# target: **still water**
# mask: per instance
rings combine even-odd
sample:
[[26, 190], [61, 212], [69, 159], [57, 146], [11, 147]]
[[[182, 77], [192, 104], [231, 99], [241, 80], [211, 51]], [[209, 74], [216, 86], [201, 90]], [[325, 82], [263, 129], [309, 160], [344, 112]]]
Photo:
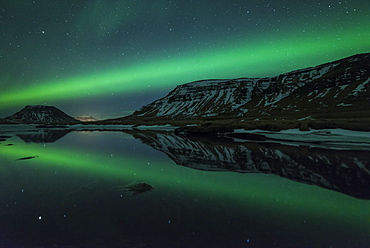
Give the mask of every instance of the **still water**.
[[[337, 150], [251, 142], [237, 143], [227, 139], [191, 139], [166, 133], [144, 132], [75, 132], [43, 130], [28, 132], [9, 132], [0, 134], [0, 247], [367, 247], [370, 243], [370, 151]], [[136, 194], [127, 190], [129, 186], [143, 181], [153, 186], [152, 190]]]

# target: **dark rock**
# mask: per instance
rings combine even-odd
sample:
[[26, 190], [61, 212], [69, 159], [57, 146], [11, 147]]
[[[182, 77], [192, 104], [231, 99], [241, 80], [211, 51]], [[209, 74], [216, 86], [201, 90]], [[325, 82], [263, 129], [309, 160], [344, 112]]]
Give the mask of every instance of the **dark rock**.
[[121, 189], [130, 193], [133, 195], [139, 194], [142, 193], [153, 190], [153, 188], [150, 184], [143, 182], [136, 182], [134, 184], [122, 187]]
[[299, 130], [302, 131], [310, 131], [310, 129], [307, 123], [301, 123], [299, 127]]
[[37, 156], [27, 156], [29, 157], [25, 157], [17, 159], [15, 160], [17, 161], [28, 160], [33, 159], [39, 157]]

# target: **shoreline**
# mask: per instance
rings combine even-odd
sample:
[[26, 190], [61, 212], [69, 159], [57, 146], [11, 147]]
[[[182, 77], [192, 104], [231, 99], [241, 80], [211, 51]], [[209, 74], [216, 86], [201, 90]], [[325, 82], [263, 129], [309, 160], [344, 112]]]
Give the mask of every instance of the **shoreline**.
[[157, 133], [168, 133], [171, 135], [186, 137], [190, 139], [198, 139], [196, 138], [215, 140], [227, 140], [238, 143], [249, 142], [277, 143], [298, 146], [318, 147], [332, 149], [350, 149], [370, 151], [370, 132], [368, 131], [339, 128], [323, 128], [319, 129], [311, 128], [307, 130], [302, 130], [299, 128], [292, 128], [281, 130], [269, 130], [257, 128], [253, 129], [246, 129], [242, 127], [235, 128], [231, 126], [227, 126], [197, 125], [193, 124], [182, 126], [176, 126], [168, 124], [162, 125], [153, 125], [103, 124], [84, 123], [86, 124], [62, 125], [48, 125], [26, 124], [6, 124], [0, 125], [0, 135], [25, 134], [33, 133], [35, 136], [39, 133], [45, 135], [45, 133], [62, 132], [66, 134], [70, 132], [111, 132], [144, 133], [148, 132]]
[[172, 131], [178, 129], [179, 132], [192, 133], [226, 133], [236, 129], [274, 131], [282, 131], [292, 129], [298, 129], [302, 131], [329, 129], [342, 129], [365, 132], [370, 132], [370, 117], [358, 118], [330, 118], [316, 119], [308, 117], [309, 118], [296, 119], [260, 118], [262, 119], [252, 118], [223, 118], [207, 119], [203, 118], [193, 119], [184, 119], [150, 118], [128, 118], [86, 122], [72, 123], [57, 123], [53, 124], [41, 123], [26, 123], [10, 121], [0, 122], [0, 128], [6, 126], [15, 126], [26, 125], [41, 129], [72, 129], [76, 128], [99, 129], [104, 129], [111, 128], [115, 130], [121, 128], [125, 129], [144, 130], [157, 130], [162, 129]]

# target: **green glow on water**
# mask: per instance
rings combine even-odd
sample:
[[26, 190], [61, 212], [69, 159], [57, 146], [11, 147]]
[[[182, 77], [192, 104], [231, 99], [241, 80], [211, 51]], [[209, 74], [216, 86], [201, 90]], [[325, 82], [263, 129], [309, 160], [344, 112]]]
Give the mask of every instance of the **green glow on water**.
[[[303, 212], [318, 220], [327, 218], [340, 223], [344, 222], [352, 226], [357, 226], [370, 231], [370, 223], [369, 202], [356, 199], [330, 191], [303, 184], [297, 183], [271, 175], [246, 175], [224, 172], [208, 172], [198, 171], [184, 167], [175, 165], [167, 160], [160, 160], [150, 164], [144, 157], [111, 156], [98, 153], [93, 154], [80, 150], [62, 149], [50, 146], [45, 147], [33, 144], [18, 144], [14, 146], [2, 147], [0, 158], [4, 161], [12, 161], [13, 166], [33, 166], [48, 169], [61, 169], [81, 176], [90, 175], [106, 179], [117, 178], [129, 181], [145, 180], [158, 187], [191, 192], [196, 197], [207, 197], [211, 195], [219, 197], [222, 201], [226, 199], [234, 204], [251, 207], [258, 209], [267, 209], [271, 211], [299, 213]], [[13, 162], [18, 158], [36, 155], [40, 157], [29, 160]], [[6, 165], [2, 164], [2, 170], [6, 170]]]

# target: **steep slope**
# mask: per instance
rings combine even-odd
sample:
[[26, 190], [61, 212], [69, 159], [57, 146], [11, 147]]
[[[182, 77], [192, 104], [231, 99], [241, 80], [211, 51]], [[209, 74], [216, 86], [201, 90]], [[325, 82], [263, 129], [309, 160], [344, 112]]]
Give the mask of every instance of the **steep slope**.
[[47, 124], [61, 124], [78, 123], [79, 121], [73, 118], [62, 111], [53, 106], [49, 106], [37, 105], [34, 106], [28, 105], [20, 111], [10, 116], [5, 118], [5, 119], [20, 123], [24, 123]]
[[314, 67], [295, 71], [269, 78], [244, 78], [229, 80], [210, 80], [198, 81], [178, 86], [165, 97], [143, 107], [130, 117], [139, 118], [162, 117], [176, 119], [186, 119], [204, 117], [227, 117], [293, 115], [303, 118], [309, 114], [350, 111], [354, 109], [359, 110], [370, 110], [369, 102], [370, 98], [370, 53], [353, 56], [333, 62], [324, 64]]

